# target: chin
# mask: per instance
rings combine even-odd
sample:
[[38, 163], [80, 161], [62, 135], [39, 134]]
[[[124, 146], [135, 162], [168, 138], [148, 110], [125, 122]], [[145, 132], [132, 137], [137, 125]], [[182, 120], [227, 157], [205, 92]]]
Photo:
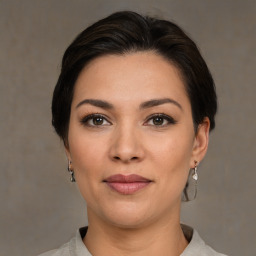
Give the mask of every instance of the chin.
[[143, 216], [133, 215], [135, 216], [112, 216], [112, 219], [108, 218], [108, 220], [112, 226], [114, 226], [123, 229], [135, 229], [140, 228], [146, 225], [149, 221], [147, 217]]
[[145, 204], [140, 204], [133, 202], [122, 202], [116, 203], [118, 202], [110, 204], [109, 204], [104, 207], [104, 206], [99, 210], [97, 215], [104, 221], [114, 226], [121, 228], [137, 228], [142, 227], [146, 223], [152, 218], [151, 214], [151, 210], [150, 210], [148, 205], [144, 203]]

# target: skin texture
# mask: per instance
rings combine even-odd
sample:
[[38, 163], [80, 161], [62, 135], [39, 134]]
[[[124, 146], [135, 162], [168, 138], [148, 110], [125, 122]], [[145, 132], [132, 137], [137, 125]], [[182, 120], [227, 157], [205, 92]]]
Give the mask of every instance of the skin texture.
[[[93, 255], [179, 255], [187, 245], [180, 226], [180, 198], [187, 179], [189, 169], [194, 167], [196, 161], [200, 162], [205, 155], [208, 145], [209, 123], [208, 117], [199, 126], [196, 135], [194, 130], [190, 102], [187, 96], [182, 78], [176, 67], [165, 60], [154, 52], [138, 52], [121, 55], [109, 55], [98, 58], [89, 63], [81, 72], [75, 85], [74, 97], [72, 102], [68, 138], [67, 155], [72, 164], [78, 187], [87, 204], [89, 229], [84, 241], [87, 247]], [[141, 190], [129, 195], [120, 194], [109, 187], [103, 179], [116, 174], [137, 174], [151, 180], [150, 184]], [[167, 99], [175, 101], [149, 107], [141, 106], [144, 102], [154, 99]], [[112, 107], [95, 106], [90, 103], [81, 103], [87, 99], [94, 99], [108, 102]], [[164, 119], [158, 120], [151, 115], [164, 114], [171, 117], [175, 122], [170, 122]], [[96, 119], [89, 119], [84, 117], [93, 114], [99, 114], [104, 117], [97, 124]]]

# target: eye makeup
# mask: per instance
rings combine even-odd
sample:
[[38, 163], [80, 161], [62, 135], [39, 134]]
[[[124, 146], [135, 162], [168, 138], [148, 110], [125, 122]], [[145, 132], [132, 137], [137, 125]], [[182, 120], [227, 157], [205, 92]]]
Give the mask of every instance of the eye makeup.
[[111, 125], [111, 122], [109, 120], [108, 122], [108, 118], [101, 114], [97, 113], [95, 113], [87, 115], [80, 120], [80, 122], [83, 126], [94, 127], [107, 126]]
[[163, 113], [156, 113], [158, 114], [153, 114], [149, 116], [144, 124], [144, 125], [149, 126], [155, 126], [156, 128], [165, 127], [169, 125], [173, 125], [177, 123], [177, 121], [172, 117]]
[[[155, 113], [157, 114], [153, 114], [146, 118], [146, 121], [142, 124], [145, 126], [152, 126], [157, 128], [166, 127], [170, 125], [174, 125], [178, 122], [172, 117], [163, 113]], [[93, 113], [87, 115], [80, 120], [80, 122], [83, 126], [92, 127], [96, 127], [98, 128], [104, 126], [108, 126], [112, 125], [112, 124], [105, 115], [104, 115], [97, 113]]]

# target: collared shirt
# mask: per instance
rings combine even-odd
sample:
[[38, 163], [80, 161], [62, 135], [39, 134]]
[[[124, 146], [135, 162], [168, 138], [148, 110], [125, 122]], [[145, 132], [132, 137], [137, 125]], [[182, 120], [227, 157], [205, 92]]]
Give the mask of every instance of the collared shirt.
[[[184, 234], [186, 238], [189, 243], [188, 245], [180, 256], [225, 256], [224, 254], [220, 254], [215, 251], [204, 242], [199, 235], [196, 230], [194, 230], [190, 227], [182, 224], [181, 226]], [[87, 231], [87, 227], [83, 227], [85, 228], [80, 228], [77, 232], [75, 237], [73, 238], [67, 243], [63, 245], [58, 249], [52, 250], [45, 253], [38, 255], [41, 256], [92, 256], [86, 247], [82, 240], [85, 235]]]

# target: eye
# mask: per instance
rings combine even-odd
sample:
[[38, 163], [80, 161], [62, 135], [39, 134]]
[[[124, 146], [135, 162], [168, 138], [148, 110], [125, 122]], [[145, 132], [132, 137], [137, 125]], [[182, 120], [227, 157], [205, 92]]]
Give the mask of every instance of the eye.
[[148, 119], [147, 118], [146, 125], [154, 126], [158, 127], [157, 126], [161, 127], [166, 126], [171, 124], [175, 124], [176, 122], [173, 118], [167, 115], [163, 114], [153, 114], [155, 115], [151, 115]]
[[81, 121], [82, 124], [88, 126], [93, 126], [91, 127], [96, 126], [94, 127], [99, 126], [107, 126], [112, 124], [102, 115], [98, 114], [92, 114], [90, 115], [89, 115], [83, 118]]

